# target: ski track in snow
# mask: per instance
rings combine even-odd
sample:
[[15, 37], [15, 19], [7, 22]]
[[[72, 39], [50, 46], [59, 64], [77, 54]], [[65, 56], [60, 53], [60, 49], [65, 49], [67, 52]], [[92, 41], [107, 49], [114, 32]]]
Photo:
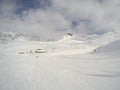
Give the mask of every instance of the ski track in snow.
[[[0, 78], [0, 90], [49, 90], [118, 90], [120, 89], [119, 85], [120, 81], [120, 69], [119, 71], [120, 63], [119, 58], [112, 58], [96, 55], [98, 54], [86, 54], [68, 55], [64, 54], [54, 55], [42, 54], [38, 55], [38, 54], [32, 54], [20, 55], [17, 52], [22, 49], [17, 47], [11, 46], [11, 48], [7, 48], [5, 45], [4, 48], [6, 47], [1, 53], [3, 54], [0, 60], [0, 73], [1, 71]], [[27, 47], [27, 50], [32, 48], [31, 47]], [[26, 48], [26, 45], [21, 47]], [[39, 57], [37, 58], [36, 59], [36, 55]], [[105, 60], [108, 59], [110, 60]]]
[[[0, 90], [119, 90], [120, 88], [120, 69], [119, 71], [120, 65], [120, 58], [119, 54], [120, 52], [118, 43], [120, 41], [116, 41], [117, 43], [113, 43], [109, 45], [106, 45], [95, 52], [91, 53], [94, 49], [98, 47], [99, 45], [95, 46], [96, 42], [96, 39], [91, 42], [95, 42], [94, 43], [93, 47], [92, 44], [88, 45], [88, 42], [85, 43], [73, 40], [61, 40], [57, 42], [42, 42], [32, 41], [22, 40], [16, 41], [13, 43], [4, 44], [0, 44]], [[35, 53], [27, 53], [31, 51], [30, 50], [34, 51], [37, 49], [41, 49], [41, 48], [49, 51], [48, 52], [39, 54]], [[20, 56], [19, 52], [26, 52]], [[116, 51], [117, 50], [112, 47], [116, 47], [118, 49], [116, 53]], [[109, 53], [112, 52], [113, 50], [113, 53]]]

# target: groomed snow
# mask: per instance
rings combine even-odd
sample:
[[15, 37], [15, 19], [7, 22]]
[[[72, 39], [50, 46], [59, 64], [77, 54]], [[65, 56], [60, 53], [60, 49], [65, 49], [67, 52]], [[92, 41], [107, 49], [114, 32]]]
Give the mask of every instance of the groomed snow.
[[[16, 40], [12, 43], [4, 44], [0, 44], [0, 90], [119, 90], [120, 88], [120, 59], [119, 52], [120, 54], [120, 49], [119, 40], [114, 42], [112, 42], [103, 46], [100, 45], [102, 44], [96, 45], [96, 40], [90, 41], [94, 44], [88, 44], [88, 42], [84, 42], [72, 39], [62, 40], [54, 42], [45, 42], [31, 41], [25, 40], [22, 38], [18, 40]], [[32, 51], [38, 50], [36, 49], [41, 49], [49, 51], [46, 53], [36, 53]], [[101, 48], [97, 49], [96, 52], [92, 52], [99, 46], [101, 46]], [[19, 54], [19, 52], [24, 52], [24, 54]], [[32, 52], [33, 53], [29, 53], [31, 50]], [[114, 53], [109, 53], [109, 52], [113, 52]]]

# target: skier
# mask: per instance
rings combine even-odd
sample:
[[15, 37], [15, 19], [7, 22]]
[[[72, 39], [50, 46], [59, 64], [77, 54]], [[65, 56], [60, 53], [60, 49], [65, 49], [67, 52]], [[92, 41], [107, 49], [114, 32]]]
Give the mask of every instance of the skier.
[[35, 57], [38, 59], [38, 56]]

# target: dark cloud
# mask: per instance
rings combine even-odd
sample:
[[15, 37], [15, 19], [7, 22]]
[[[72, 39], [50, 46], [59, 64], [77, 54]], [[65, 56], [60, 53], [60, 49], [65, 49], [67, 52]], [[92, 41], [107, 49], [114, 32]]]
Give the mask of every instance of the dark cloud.
[[35, 9], [39, 8], [39, 2], [36, 0], [19, 0], [16, 2], [18, 5], [16, 11], [17, 14], [20, 14], [24, 11], [31, 9], [31, 8]]

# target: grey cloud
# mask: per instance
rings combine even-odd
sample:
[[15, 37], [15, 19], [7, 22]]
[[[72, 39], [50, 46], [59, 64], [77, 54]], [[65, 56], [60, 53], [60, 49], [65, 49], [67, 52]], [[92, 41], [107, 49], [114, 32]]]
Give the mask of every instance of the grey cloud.
[[5, 16], [8, 16], [12, 14], [12, 12], [13, 14], [16, 8], [16, 2], [15, 4], [16, 0], [2, 0], [1, 2], [0, 0], [1, 5], [0, 3], [0, 9], [1, 13]]
[[[45, 8], [41, 8], [25, 10], [22, 11], [22, 16], [17, 15], [14, 13], [13, 12], [18, 8], [16, 4], [14, 3], [7, 2], [6, 4], [4, 3], [1, 9], [4, 11], [4, 15], [0, 15], [0, 30], [5, 30], [10, 31], [21, 32], [26, 33], [32, 35], [39, 35], [43, 40], [51, 38], [59, 38], [64, 34], [68, 32], [71, 32], [79, 35], [81, 34], [85, 34], [102, 33], [113, 30], [115, 28], [119, 26], [120, 20], [120, 2], [119, 0], [44, 0], [44, 2], [41, 0], [39, 1], [44, 4], [43, 5], [47, 4], [47, 7]], [[10, 14], [10, 15], [5, 17], [5, 14]], [[9, 8], [4, 7], [6, 6], [7, 4]], [[46, 4], [45, 1], [47, 2]]]

